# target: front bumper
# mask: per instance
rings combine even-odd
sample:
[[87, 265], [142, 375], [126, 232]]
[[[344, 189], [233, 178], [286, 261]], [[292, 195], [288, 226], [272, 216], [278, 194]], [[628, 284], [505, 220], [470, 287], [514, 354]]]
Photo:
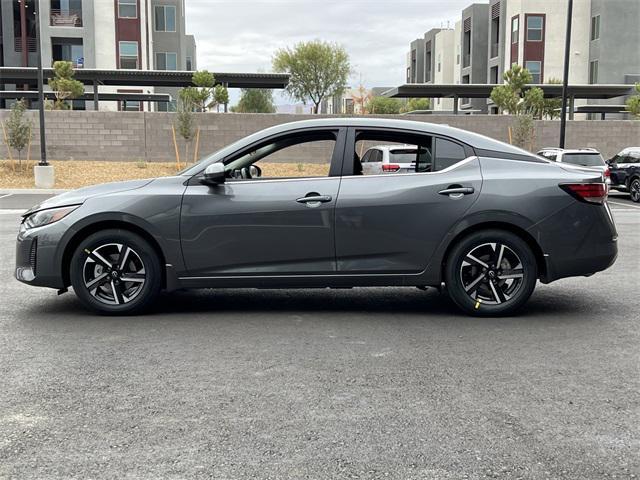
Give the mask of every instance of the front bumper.
[[19, 281], [31, 285], [60, 289], [65, 287], [62, 276], [61, 269], [55, 267], [55, 261], [58, 243], [61, 237], [60, 226], [57, 222], [47, 226], [26, 230], [21, 226], [16, 243], [16, 253], [15, 278]]

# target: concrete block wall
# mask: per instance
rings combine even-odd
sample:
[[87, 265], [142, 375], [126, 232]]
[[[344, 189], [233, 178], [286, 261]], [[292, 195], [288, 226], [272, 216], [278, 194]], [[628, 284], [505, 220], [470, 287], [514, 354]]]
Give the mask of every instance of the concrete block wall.
[[[176, 114], [157, 112], [49, 111], [46, 115], [47, 149], [49, 160], [121, 160], [175, 161], [171, 127]], [[196, 122], [200, 129], [200, 156], [210, 153], [245, 136], [273, 125], [317, 117], [312, 115], [272, 114], [226, 114], [206, 113], [196, 115]], [[567, 147], [593, 147], [600, 150], [607, 159], [626, 146], [640, 146], [640, 121], [611, 120], [603, 121], [586, 121], [577, 120], [568, 122]], [[508, 141], [508, 129], [514, 120], [507, 116], [473, 116], [416, 115], [412, 116], [391, 117], [450, 125], [485, 135], [503, 141]], [[533, 145], [535, 150], [547, 146], [558, 146], [559, 121], [536, 121], [536, 133]], [[33, 122], [32, 158], [39, 158], [39, 138], [37, 112], [32, 111], [27, 113]], [[300, 162], [300, 149], [292, 149], [291, 155], [278, 155], [278, 161]], [[308, 155], [319, 159], [324, 158], [320, 148], [311, 149]], [[6, 110], [0, 110], [0, 121], [5, 121], [10, 113]], [[181, 156], [185, 150], [183, 141], [179, 141]], [[6, 155], [4, 145], [0, 152], [0, 158]], [[193, 141], [188, 161], [192, 161]]]

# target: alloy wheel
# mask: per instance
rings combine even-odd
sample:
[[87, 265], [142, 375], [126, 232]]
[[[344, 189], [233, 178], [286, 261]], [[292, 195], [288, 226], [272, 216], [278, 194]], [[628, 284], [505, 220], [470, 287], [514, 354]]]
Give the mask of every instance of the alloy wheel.
[[514, 250], [502, 243], [485, 243], [475, 247], [464, 256], [459, 273], [464, 291], [477, 303], [499, 305], [509, 301], [520, 289], [524, 281], [524, 268], [521, 260]]
[[640, 179], [635, 179], [631, 184], [630, 189], [630, 193], [632, 201], [636, 202], [640, 202]]
[[146, 275], [145, 266], [139, 254], [130, 246], [120, 243], [107, 243], [91, 250], [87, 249], [83, 250], [87, 256], [83, 268], [83, 281], [88, 292], [100, 302], [110, 305], [120, 305], [129, 303], [140, 294], [146, 282]]

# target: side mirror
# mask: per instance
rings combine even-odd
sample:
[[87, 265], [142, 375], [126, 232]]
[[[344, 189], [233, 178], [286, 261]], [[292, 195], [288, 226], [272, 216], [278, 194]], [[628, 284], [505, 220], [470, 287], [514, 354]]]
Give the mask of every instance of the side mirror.
[[221, 184], [225, 182], [225, 168], [224, 164], [220, 162], [217, 162], [210, 165], [205, 169], [204, 173], [204, 177], [202, 183], [210, 185], [216, 185]]

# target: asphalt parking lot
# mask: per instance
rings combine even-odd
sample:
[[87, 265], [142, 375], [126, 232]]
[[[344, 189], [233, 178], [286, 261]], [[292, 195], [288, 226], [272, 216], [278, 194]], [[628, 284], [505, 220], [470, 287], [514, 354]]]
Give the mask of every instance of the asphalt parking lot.
[[14, 243], [20, 211], [39, 200], [13, 194], [0, 199], [0, 478], [32, 479], [65, 478], [400, 478], [561, 478], [640, 478], [640, 317], [638, 313], [640, 285], [640, 206], [615, 193], [610, 200], [619, 231], [620, 255], [613, 268], [589, 278], [568, 279], [539, 287], [523, 312], [515, 318], [479, 319], [461, 316], [445, 295], [410, 288], [276, 291], [254, 290], [181, 292], [162, 296], [151, 315], [119, 318], [93, 316], [84, 311], [73, 295], [24, 286], [13, 279]]

